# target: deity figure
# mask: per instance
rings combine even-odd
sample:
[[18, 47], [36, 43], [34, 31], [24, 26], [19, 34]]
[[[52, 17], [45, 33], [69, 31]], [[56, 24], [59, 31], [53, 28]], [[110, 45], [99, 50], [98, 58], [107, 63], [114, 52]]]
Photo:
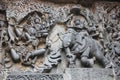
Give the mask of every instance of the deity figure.
[[[31, 66], [33, 67], [35, 63], [37, 57], [44, 54], [45, 52], [45, 48], [38, 48], [39, 42], [40, 42], [40, 38], [44, 36], [43, 35], [42, 33], [41, 31], [41, 33], [42, 36], [38, 36], [37, 34], [39, 30], [40, 31], [42, 30], [39, 28], [42, 26], [37, 26], [37, 24], [43, 24], [39, 22], [41, 21], [40, 20], [39, 16], [36, 16], [36, 14], [32, 16], [28, 16], [30, 17], [26, 20], [27, 23], [28, 24], [23, 27], [20, 27], [17, 23], [15, 18], [10, 18], [9, 23], [8, 30], [7, 28], [8, 32], [9, 39], [8, 42], [8, 48], [13, 61], [16, 62], [20, 62], [20, 60], [22, 64], [26, 66]], [[27, 50], [26, 48], [27, 48], [30, 47], [31, 50]], [[44, 35], [45, 36], [47, 36], [47, 34]], [[44, 29], [42, 29], [43, 32]], [[32, 47], [29, 46], [31, 46], [32, 44]], [[46, 33], [48, 33], [47, 31]]]

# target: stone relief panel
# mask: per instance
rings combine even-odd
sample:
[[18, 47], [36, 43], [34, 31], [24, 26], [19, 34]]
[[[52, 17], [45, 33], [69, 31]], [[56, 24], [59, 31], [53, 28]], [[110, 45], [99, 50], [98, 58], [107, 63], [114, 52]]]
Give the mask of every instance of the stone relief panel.
[[20, 0], [10, 1], [6, 1], [7, 6], [6, 10], [0, 10], [0, 30], [1, 34], [0, 47], [1, 52], [0, 57], [0, 69], [7, 69], [11, 71], [24, 71], [41, 72], [45, 73], [49, 72], [50, 73], [54, 72], [59, 73], [59, 72], [63, 73], [66, 67], [67, 68], [97, 68], [95, 67], [104, 68], [110, 68], [114, 70], [115, 70], [115, 73], [119, 78], [120, 74], [120, 70], [119, 72], [120, 64], [119, 58], [120, 54], [120, 7], [119, 3], [111, 3], [107, 2], [103, 3], [104, 2], [99, 2], [95, 3], [93, 7], [89, 8], [82, 7], [80, 4], [56, 4], [38, 1], [38, 0], [32, 1], [34, 0], [27, 0], [29, 1], [24, 0], [18, 1]]
[[[117, 76], [120, 76], [120, 71], [118, 70], [120, 67], [119, 65], [120, 63], [119, 57], [120, 55], [119, 56], [120, 50], [119, 52], [120, 48], [120, 41], [119, 37], [120, 38], [119, 34], [120, 30], [119, 31], [120, 23], [120, 5], [117, 3], [111, 4], [113, 3], [96, 3], [96, 7], [97, 9], [96, 13], [101, 16], [101, 21], [104, 29], [104, 33], [105, 35], [103, 37], [104, 46], [105, 50], [105, 55], [108, 59], [114, 63], [114, 68], [116, 72]], [[99, 17], [98, 19], [100, 19]], [[101, 6], [103, 7], [100, 7]], [[119, 80], [119, 77], [118, 78]]]

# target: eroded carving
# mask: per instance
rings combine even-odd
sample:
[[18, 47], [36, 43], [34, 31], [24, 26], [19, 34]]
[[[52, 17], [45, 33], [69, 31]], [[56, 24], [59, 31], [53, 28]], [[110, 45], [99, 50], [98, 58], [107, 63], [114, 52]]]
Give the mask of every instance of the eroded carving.
[[[69, 67], [76, 67], [76, 62], [77, 58], [81, 64], [79, 67], [93, 67], [94, 69], [94, 64], [97, 65], [95, 64], [101, 63], [102, 66], [107, 68], [111, 67], [116, 70], [117, 77], [118, 76], [120, 76], [120, 72], [118, 69], [120, 66], [119, 60], [120, 52], [119, 48], [120, 48], [120, 9], [119, 5], [116, 3], [110, 7], [111, 3], [100, 3], [96, 3], [94, 10], [82, 7], [81, 5], [67, 4], [69, 5], [60, 5], [58, 8], [58, 4], [54, 4], [52, 3], [48, 4], [43, 2], [41, 4], [38, 0], [34, 1], [30, 0], [30, 2], [20, 1], [14, 1], [16, 2], [9, 1], [8, 7], [6, 11], [4, 10], [0, 10], [0, 34], [1, 32], [0, 39], [0, 58], [0, 68], [6, 68], [10, 70], [16, 69], [20, 70], [26, 70], [44, 72], [51, 71], [59, 67], [63, 60], [67, 59], [64, 64], [65, 68], [68, 67], [67, 65], [69, 62]], [[63, 59], [63, 55], [64, 57], [66, 59]]]
[[105, 58], [103, 54], [105, 53], [102, 50], [102, 48], [98, 42], [93, 39], [92, 38], [88, 33], [85, 27], [85, 20], [82, 19], [84, 18], [76, 18], [80, 16], [78, 16], [74, 18], [73, 22], [73, 26], [71, 27], [68, 26], [68, 28], [63, 38], [63, 43], [65, 50], [67, 54], [67, 56], [69, 59], [70, 64], [73, 64], [75, 59], [75, 57], [77, 57], [81, 58], [81, 62], [84, 66], [91, 67], [93, 66], [95, 58], [105, 67], [110, 62], [106, 59], [108, 58]]

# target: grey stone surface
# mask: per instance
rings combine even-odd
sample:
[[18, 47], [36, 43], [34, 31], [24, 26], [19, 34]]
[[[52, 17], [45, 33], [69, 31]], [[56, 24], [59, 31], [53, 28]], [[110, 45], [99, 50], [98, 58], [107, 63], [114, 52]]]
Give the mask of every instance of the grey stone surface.
[[0, 80], [116, 80], [114, 74], [113, 70], [112, 69], [108, 69], [96, 68], [97, 69], [89, 68], [67, 68], [66, 70], [65, 68], [65, 73], [61, 74], [57, 73], [48, 73], [32, 72], [5, 72], [7, 73], [3, 72], [5, 74], [1, 74], [0, 76]]
[[[93, 7], [89, 8], [83, 6], [79, 4], [57, 4], [49, 2], [44, 2], [40, 0], [0, 0], [0, 70], [1, 74], [2, 74], [0, 78], [8, 78], [17, 80], [31, 79], [35, 80], [34, 76], [39, 78], [40, 80], [43, 75], [48, 78], [42, 78], [43, 80], [53, 79], [53, 75], [52, 77], [50, 73], [55, 74], [64, 73], [64, 70], [69, 67], [71, 69], [65, 72], [65, 80], [84, 79], [92, 80], [111, 79], [110, 76], [114, 77], [112, 76], [111, 70], [91, 69], [92, 68], [86, 69], [81, 69], [83, 67], [91, 67], [96, 68], [96, 65], [107, 68], [114, 68], [116, 77], [117, 76], [117, 80], [119, 80], [120, 74], [120, 17], [120, 4], [117, 2], [96, 2]], [[18, 74], [20, 73], [14, 74], [7, 74], [7, 72], [2, 72], [1, 69], [6, 69], [11, 72], [12, 71], [16, 71], [20, 72], [23, 71], [27, 72], [28, 71], [32, 71], [27, 74]], [[43, 74], [35, 73], [34, 75], [34, 71], [36, 71], [49, 73], [47, 76]], [[67, 0], [70, 1], [84, 1], [82, 0]], [[80, 70], [75, 70], [72, 68], [80, 68]], [[83, 0], [89, 3], [92, 3], [87, 0]], [[64, 0], [55, 0], [58, 1], [66, 1]], [[45, 69], [42, 71], [41, 68]], [[48, 0], [51, 1], [53, 0]]]
[[66, 72], [65, 76], [69, 76], [69, 79], [65, 78], [65, 80], [115, 80], [115, 75], [114, 77], [113, 73], [112, 69], [99, 69], [95, 68], [97, 69], [89, 68], [71, 68], [73, 69], [67, 68], [65, 74]]

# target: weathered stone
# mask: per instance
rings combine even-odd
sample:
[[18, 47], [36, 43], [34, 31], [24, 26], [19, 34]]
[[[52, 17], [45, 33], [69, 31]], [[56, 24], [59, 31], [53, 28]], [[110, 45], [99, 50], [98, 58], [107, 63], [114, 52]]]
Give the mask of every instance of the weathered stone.
[[[95, 2], [96, 0], [66, 0], [68, 1], [62, 0], [0, 0], [0, 69], [3, 74], [3, 78], [13, 78], [22, 77], [26, 79], [27, 76], [31, 77], [32, 75], [38, 77], [36, 72], [41, 73], [40, 75], [38, 76], [47, 76], [42, 73], [46, 73], [52, 77], [51, 73], [55, 73], [55, 75], [60, 73], [62, 74], [66, 74], [65, 72], [70, 73], [65, 77], [72, 78], [73, 74], [77, 76], [72, 79], [91, 79], [91, 80], [98, 79], [105, 79], [103, 80], [112, 79], [115, 75], [117, 80], [119, 80], [120, 74], [120, 49], [119, 51], [120, 45], [120, 6], [119, 2]], [[18, 73], [22, 71], [29, 73], [23, 75], [20, 73]], [[13, 75], [12, 71], [17, 71], [17, 73]], [[3, 68], [7, 71], [2, 72]], [[96, 76], [101, 77], [96, 79]], [[86, 5], [87, 7], [83, 6], [81, 5]], [[87, 68], [91, 66], [93, 68]], [[105, 69], [101, 69], [102, 66]], [[79, 69], [73, 69], [77, 67]], [[112, 69], [114, 75], [112, 75]], [[65, 69], [69, 67], [70, 69]], [[27, 72], [29, 71], [32, 72], [31, 73]]]
[[116, 77], [115, 76], [112, 69], [99, 69], [95, 68], [97, 69], [87, 68], [81, 68], [83, 69], [77, 68], [71, 68], [73, 69], [67, 68], [65, 72], [66, 73], [65, 76], [67, 76], [65, 80], [115, 80]]
[[44, 73], [34, 72], [36, 73], [30, 72], [14, 72], [16, 71], [12, 72], [7, 72], [6, 76], [5, 73], [3, 72], [4, 74], [0, 75], [1, 76], [0, 80], [115, 80], [115, 78], [116, 78], [112, 69], [99, 69], [95, 68], [97, 69], [87, 68], [80, 68], [82, 69], [78, 68], [67, 68], [66, 70], [65, 68], [65, 73], [63, 74], [51, 73], [53, 74]]

